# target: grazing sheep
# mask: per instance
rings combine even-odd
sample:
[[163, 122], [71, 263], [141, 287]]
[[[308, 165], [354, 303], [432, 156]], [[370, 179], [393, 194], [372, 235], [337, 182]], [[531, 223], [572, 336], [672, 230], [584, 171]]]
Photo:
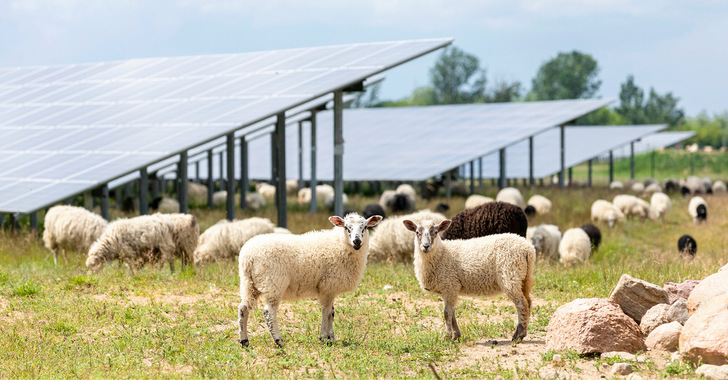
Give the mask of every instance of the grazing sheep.
[[521, 193], [518, 189], [511, 187], [507, 187], [500, 190], [496, 197], [496, 201], [506, 202], [515, 205], [523, 209], [526, 205], [524, 201], [523, 197]]
[[555, 260], [559, 258], [559, 245], [562, 235], [558, 227], [559, 226], [548, 224], [540, 224], [533, 232], [530, 240], [534, 246], [537, 256], [549, 260]]
[[286, 182], [286, 191], [288, 196], [296, 196], [298, 191], [299, 191], [299, 184], [298, 180], [294, 179], [287, 179]]
[[643, 200], [635, 196], [622, 194], [614, 197], [612, 204], [616, 207], [627, 217], [639, 217], [643, 222], [648, 217], [651, 219], [655, 219], [655, 214], [651, 212], [650, 204]]
[[659, 184], [655, 183], [653, 183], [645, 187], [644, 193], [649, 194], [651, 193], [662, 192], [662, 188]]
[[[181, 214], [154, 214], [154, 216], [171, 223], [173, 227], [172, 234], [175, 245], [175, 249], [174, 256], [181, 258], [183, 268], [188, 265], [192, 265], [194, 252], [197, 247], [199, 236], [199, 225], [196, 220], [195, 216], [187, 214]], [[173, 261], [170, 264], [170, 270], [174, 272]]]
[[599, 199], [595, 201], [592, 205], [591, 210], [591, 220], [594, 222], [606, 222], [610, 228], [613, 228], [616, 223], [624, 220], [624, 214], [616, 207], [609, 202], [608, 201]]
[[661, 192], [656, 192], [651, 195], [650, 203], [651, 211], [655, 217], [655, 219], [660, 218], [664, 219], [666, 215], [671, 209], [671, 201], [669, 197], [665, 194]]
[[397, 216], [392, 216], [382, 221], [373, 233], [369, 248], [369, 260], [372, 262], [381, 262], [386, 261], [391, 263], [398, 262], [403, 262], [412, 260], [412, 254], [414, 247], [413, 240], [405, 227], [402, 223], [403, 220], [408, 219], [418, 222], [424, 220], [430, 220], [441, 221], [447, 219], [444, 215], [426, 210], [422, 210], [412, 214]]
[[415, 232], [414, 263], [415, 274], [423, 290], [441, 295], [444, 302], [444, 317], [447, 333], [452, 340], [457, 340], [461, 335], [457, 322], [454, 309], [460, 295], [483, 296], [505, 293], [514, 304], [518, 314], [518, 325], [512, 338], [512, 342], [520, 342], [526, 335], [531, 309], [531, 301], [530, 294], [533, 283], [533, 272], [535, 257], [534, 247], [522, 237], [515, 234], [501, 234], [465, 240], [442, 240], [439, 235], [449, 227], [450, 221], [446, 220], [437, 224], [429, 219], [418, 224], [409, 220], [403, 221], [408, 230]]
[[638, 182], [637, 182], [631, 185], [631, 191], [637, 193], [641, 193], [645, 191], [645, 187], [642, 183]]
[[260, 182], [256, 184], [256, 192], [261, 195], [268, 201], [273, 201], [275, 200], [276, 192], [276, 187], [265, 182]]
[[598, 250], [602, 238], [601, 233], [598, 227], [592, 224], [586, 224], [580, 227], [580, 228], [586, 232], [589, 237], [591, 244], [593, 252], [594, 251]]
[[528, 226], [527, 218], [523, 210], [518, 206], [504, 202], [496, 201], [481, 205], [473, 209], [464, 210], [457, 214], [452, 219], [452, 223], [442, 236], [444, 240], [466, 239], [504, 233], [514, 233], [525, 238]]
[[206, 204], [208, 199], [208, 190], [207, 186], [206, 186], [192, 182], [188, 182], [188, 199], [191, 204]]
[[707, 205], [704, 199], [698, 196], [694, 196], [689, 203], [688, 210], [690, 215], [695, 223], [699, 223], [707, 221]]
[[712, 183], [711, 179], [707, 177], [703, 177], [701, 180], [701, 181], [703, 185], [703, 189], [704, 189], [706, 193], [712, 193]]
[[[322, 202], [330, 195], [334, 195], [334, 190], [332, 186], [326, 184], [316, 185], [316, 196], [317, 202]], [[310, 203], [312, 194], [310, 188], [303, 188], [298, 191], [298, 204]]]
[[715, 181], [712, 185], [712, 189], [713, 193], [726, 193], [728, 190], [725, 183], [722, 181]]
[[174, 239], [174, 225], [170, 221], [154, 215], [147, 215], [128, 219], [120, 219], [110, 223], [98, 239], [91, 245], [86, 262], [86, 266], [93, 271], [101, 269], [106, 261], [111, 261], [116, 259], [129, 266], [132, 271], [148, 263], [169, 262], [171, 271], [173, 267], [173, 263], [176, 246]]
[[374, 215], [379, 215], [383, 217], [381, 218], [386, 218], [386, 214], [383, 207], [380, 205], [376, 203], [372, 203], [365, 206], [363, 211], [362, 214], [363, 217], [368, 219], [370, 217]]
[[413, 202], [417, 200], [417, 194], [415, 190], [411, 185], [407, 184], [402, 184], [398, 186], [396, 190], [395, 190], [397, 194], [403, 194], [410, 198]]
[[160, 213], [171, 214], [180, 212], [180, 206], [178, 201], [174, 199], [165, 197], [156, 197], [149, 205], [150, 210]]
[[575, 265], [582, 264], [587, 261], [591, 252], [591, 242], [587, 233], [582, 228], [570, 228], [564, 234], [558, 248], [561, 263], [568, 267]]
[[702, 194], [706, 193], [706, 188], [705, 184], [701, 178], [694, 176], [689, 176], [685, 181], [681, 183], [681, 193], [685, 196], [698, 194]]
[[270, 234], [258, 236], [252, 239], [239, 251], [239, 269], [241, 302], [238, 309], [239, 323], [239, 340], [242, 347], [248, 347], [247, 324], [250, 314], [260, 296], [265, 297], [264, 317], [270, 333], [277, 346], [282, 347], [282, 337], [278, 327], [277, 310], [282, 300], [293, 300], [304, 298], [316, 297], [321, 305], [322, 317], [320, 337], [322, 341], [334, 341], [333, 321], [334, 315], [333, 300], [342, 293], [352, 291], [358, 287], [366, 268], [369, 239], [368, 229], [374, 226], [382, 219], [378, 215], [366, 219], [354, 213], [342, 218], [335, 216], [328, 218], [335, 227], [328, 230], [314, 231], [301, 235]]
[[435, 208], [435, 212], [440, 213], [444, 213], [450, 210], [450, 206], [448, 204], [444, 203], [438, 203]]
[[57, 265], [58, 253], [61, 252], [65, 255], [66, 250], [87, 253], [92, 244], [96, 241], [106, 227], [108, 222], [100, 216], [80, 207], [59, 205], [51, 207], [45, 215], [43, 238], [44, 244], [53, 254], [54, 264]]
[[227, 199], [227, 191], [223, 190], [224, 191], [218, 191], [213, 193], [213, 206], [217, 207], [226, 205]]
[[246, 193], [246, 207], [254, 211], [257, 211], [265, 207], [266, 203], [266, 199], [260, 194], [256, 193]]
[[528, 200], [527, 204], [535, 209], [535, 213], [539, 215], [546, 215], [551, 211], [552, 205], [551, 201], [547, 198], [541, 195], [534, 195]]
[[492, 198], [476, 194], [473, 194], [468, 197], [465, 202], [465, 209], [471, 209], [486, 203], [492, 202], [495, 200]]
[[697, 243], [694, 238], [689, 235], [684, 235], [679, 238], [678, 243], [678, 250], [683, 258], [689, 260], [693, 260], [697, 252]]
[[665, 192], [669, 194], [678, 191], [680, 188], [680, 182], [674, 179], [666, 179], [663, 183], [663, 185]]
[[411, 212], [415, 209], [415, 205], [414, 200], [407, 195], [408, 194], [396, 193], [388, 205], [393, 213], [402, 212]]
[[[332, 210], [334, 206], [335, 196], [332, 192], [331, 194], [326, 195], [326, 197], [324, 200], [324, 206]], [[348, 196], [344, 193], [342, 193], [342, 204], [344, 207], [348, 205], [349, 201]], [[346, 215], [346, 213], [343, 214]]]
[[383, 208], [387, 208], [394, 197], [397, 193], [393, 190], [386, 190], [382, 192], [382, 193], [379, 200], [379, 205]]
[[654, 178], [648, 178], [644, 180], [643, 183], [645, 187], [646, 188], [653, 184], [659, 184], [659, 182]]
[[246, 242], [256, 235], [274, 233], [276, 228], [271, 221], [264, 218], [255, 217], [231, 222], [223, 220], [212, 226], [202, 233], [199, 237], [197, 249], [194, 252], [194, 260], [196, 265], [203, 265], [215, 261], [224, 261], [234, 259]]
[[614, 181], [609, 184], [609, 189], [612, 190], [620, 190], [624, 189], [624, 185], [622, 182], [618, 181]]

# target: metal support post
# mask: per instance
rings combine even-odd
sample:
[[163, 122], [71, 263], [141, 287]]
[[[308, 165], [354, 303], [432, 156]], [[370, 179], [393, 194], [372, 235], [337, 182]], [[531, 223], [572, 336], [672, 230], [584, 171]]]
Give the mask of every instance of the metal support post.
[[593, 184], [592, 179], [592, 171], [593, 159], [589, 159], [588, 162], [588, 186], [591, 188]]
[[613, 152], [611, 149], [609, 152], [609, 183], [611, 184], [614, 180], [614, 173], [613, 156]]
[[213, 203], [214, 183], [215, 181], [213, 175], [213, 153], [212, 149], [207, 151], [207, 169], [208, 173], [207, 190], [208, 188], [207, 200], [208, 208], [213, 208]]
[[310, 212], [315, 214], [317, 211], [317, 199], [316, 194], [317, 180], [316, 176], [317, 156], [317, 142], [316, 131], [317, 127], [316, 122], [316, 112], [315, 110], [311, 112], [310, 126], [311, 128], [311, 163], [310, 161], [311, 166], [310, 171], [311, 175], [310, 182], [311, 195]]
[[475, 193], [475, 184], [474, 165], [474, 160], [470, 162], [470, 193], [473, 194]]
[[285, 228], [287, 227], [287, 205], [286, 178], [285, 135], [285, 112], [277, 114], [275, 130], [276, 129], [275, 137], [277, 141], [273, 142], [276, 146], [277, 160], [276, 159], [277, 171], [276, 196], [278, 211], [278, 226]]
[[342, 90], [338, 90], [334, 92], [334, 189], [335, 193], [334, 202], [334, 215], [343, 216], [343, 161], [344, 148], [343, 129], [343, 111]]
[[227, 168], [227, 179], [226, 183], [227, 191], [226, 203], [227, 219], [231, 221], [235, 219], [235, 184], [236, 184], [234, 171], [235, 169], [235, 140], [234, 133], [232, 132], [226, 136]]
[[530, 135], [529, 140], [529, 187], [533, 187], [534, 185], [534, 137]]
[[180, 212], [184, 214], [188, 213], [188, 153], [189, 152], [185, 151], [180, 154], [180, 159], [178, 165], [178, 177], [179, 177], [177, 182], [178, 186], [177, 192], [178, 196], [178, 201], [180, 205]]
[[569, 167], [568, 170], [568, 185], [571, 186], [573, 185], [573, 172], [572, 167]]
[[564, 190], [565, 185], [564, 181], [565, 169], [565, 126], [562, 124], [560, 127], [560, 162], [559, 183], [559, 187]]
[[[270, 184], [275, 187], [277, 187], [277, 181], [278, 173], [277, 175], [278, 163], [277, 164], [278, 157], [278, 147], [276, 143], [278, 139], [277, 132], [277, 127], [271, 134], [271, 179]], [[276, 208], [278, 205], [276, 202]], [[277, 197], [276, 200], [277, 203]]]
[[247, 142], [244, 135], [240, 139], [240, 160], [241, 164], [240, 173], [241, 178], [240, 183], [241, 192], [240, 193], [240, 205], [243, 210], [247, 207], [246, 200], [246, 194], [248, 190], [249, 185], [248, 172], [248, 147]]
[[630, 178], [633, 179], [635, 178], [635, 166], [634, 147], [634, 141], [630, 142]]
[[298, 188], [300, 189], [304, 187], [303, 182], [303, 121], [299, 121], [298, 124]]
[[479, 191], [483, 192], [483, 158], [479, 156], [478, 160], [479, 180]]
[[224, 175], [225, 177], [224, 164], [224, 156], [222, 150], [219, 154], [219, 177], [220, 185], [219, 190], [223, 190], [226, 188]]
[[506, 153], [505, 148], [501, 148], [499, 151], [499, 184], [498, 184], [500, 189], [507, 187], [506, 172]]
[[29, 214], [30, 222], [30, 227], [31, 231], [37, 232], [38, 228], [38, 223], [37, 212], [33, 212]]
[[149, 188], [148, 179], [148, 175], [147, 168], [141, 168], [140, 171], [140, 177], [139, 196], [140, 204], [139, 202], [140, 208], [140, 215], [144, 215], [148, 214], [149, 208], [149, 201], [148, 186]]
[[109, 193], [108, 184], [104, 184], [101, 189], [100, 205], [101, 207], [101, 215], [104, 219], [108, 221], [109, 219]]

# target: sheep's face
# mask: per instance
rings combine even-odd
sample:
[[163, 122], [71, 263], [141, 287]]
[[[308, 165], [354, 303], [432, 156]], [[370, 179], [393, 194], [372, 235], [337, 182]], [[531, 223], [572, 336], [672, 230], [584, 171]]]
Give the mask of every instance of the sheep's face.
[[541, 234], [534, 234], [533, 238], [532, 236], [532, 241], [535, 248], [536, 252], [542, 252], [544, 247], [544, 236]]
[[86, 261], [86, 265], [90, 270], [95, 271], [99, 270], [102, 268], [105, 261], [104, 257], [99, 254], [99, 250], [101, 249], [101, 244], [94, 242], [89, 250], [89, 254]]
[[368, 238], [368, 228], [376, 226], [382, 218], [380, 215], [374, 215], [366, 219], [356, 213], [350, 213], [344, 218], [333, 216], [329, 218], [329, 219], [334, 226], [343, 228], [348, 242], [355, 250], [359, 250], [364, 245], [364, 241]]
[[430, 220], [425, 220], [418, 225], [409, 220], [404, 220], [403, 222], [406, 228], [416, 233], [415, 244], [419, 247], [422, 252], [427, 253], [432, 249], [439, 238], [439, 233], [446, 231], [452, 221], [448, 220], [445, 220], [438, 224], [436, 224]]
[[701, 204], [697, 206], [696, 211], [698, 221], [703, 221], [707, 220], [707, 209], [705, 204]]

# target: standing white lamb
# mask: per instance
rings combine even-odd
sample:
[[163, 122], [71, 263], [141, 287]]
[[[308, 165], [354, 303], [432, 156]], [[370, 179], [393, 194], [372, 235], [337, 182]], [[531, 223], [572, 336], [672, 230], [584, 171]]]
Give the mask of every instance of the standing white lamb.
[[408, 230], [415, 232], [414, 265], [415, 274], [422, 289], [440, 295], [444, 303], [444, 317], [447, 333], [453, 341], [461, 336], [454, 311], [459, 295], [484, 296], [494, 295], [503, 292], [514, 304], [518, 314], [518, 325], [511, 341], [520, 342], [526, 335], [531, 311], [531, 301], [530, 294], [533, 283], [533, 272], [535, 257], [534, 247], [521, 236], [514, 234], [500, 234], [464, 240], [442, 240], [439, 234], [447, 229], [451, 220], [445, 220], [437, 224], [429, 219], [418, 224], [405, 219], [404, 223]]
[[591, 210], [591, 217], [592, 221], [597, 222], [601, 221], [607, 223], [611, 229], [616, 223], [624, 220], [624, 214], [617, 208], [608, 201], [599, 199], [595, 201], [592, 205]]
[[545, 259], [549, 260], [553, 259], [554, 260], [559, 258], [559, 245], [562, 235], [558, 227], [558, 226], [550, 224], [542, 224], [533, 230], [530, 240], [534, 246], [537, 255]]
[[587, 261], [591, 252], [591, 242], [587, 233], [582, 228], [572, 228], [565, 231], [558, 248], [561, 263], [568, 267], [575, 265], [582, 264]]
[[120, 219], [110, 223], [99, 238], [91, 245], [86, 262], [88, 268], [95, 271], [101, 269], [106, 261], [118, 260], [126, 264], [133, 270], [147, 263], [170, 262], [170, 269], [173, 269], [173, 262], [176, 246], [173, 233], [174, 225], [169, 221], [153, 215], [146, 215], [128, 219]]
[[53, 254], [54, 262], [57, 266], [58, 253], [62, 252], [65, 258], [66, 250], [81, 252], [86, 254], [94, 241], [96, 241], [106, 227], [108, 222], [100, 216], [80, 207], [62, 205], [51, 207], [45, 215], [43, 239], [45, 245]]
[[388, 217], [381, 222], [373, 232], [369, 250], [369, 260], [372, 262], [381, 262], [385, 261], [393, 263], [412, 260], [412, 253], [414, 248], [414, 244], [411, 235], [401, 221], [408, 219], [418, 223], [425, 220], [433, 220], [438, 223], [446, 219], [444, 215], [427, 210], [422, 210], [415, 213], [399, 216], [392, 216]]
[[523, 197], [521, 193], [518, 189], [511, 187], [507, 187], [500, 190], [496, 197], [496, 201], [500, 201], [513, 204], [523, 208], [526, 206]]
[[671, 209], [671, 199], [664, 193], [660, 192], [656, 192], [652, 194], [650, 201], [651, 211], [655, 214], [655, 219], [660, 218], [664, 219], [666, 215]]
[[350, 213], [344, 218], [333, 216], [328, 218], [335, 227], [329, 230], [313, 231], [302, 235], [284, 234], [267, 234], [254, 237], [245, 244], [239, 253], [239, 269], [241, 302], [238, 309], [239, 323], [239, 341], [243, 348], [248, 346], [247, 324], [250, 314], [260, 296], [265, 297], [264, 317], [270, 333], [277, 346], [282, 346], [282, 337], [278, 327], [277, 310], [282, 300], [294, 300], [302, 298], [316, 297], [321, 305], [322, 317], [320, 337], [321, 341], [335, 341], [333, 326], [334, 310], [333, 303], [335, 298], [342, 293], [355, 290], [361, 281], [366, 267], [369, 238], [368, 228], [375, 226], [382, 218], [376, 215], [366, 219], [355, 213]]
[[196, 265], [203, 265], [214, 261], [227, 260], [233, 260], [243, 246], [253, 237], [262, 234], [275, 233], [275, 226], [271, 221], [265, 218], [255, 217], [231, 222], [223, 220], [212, 226], [205, 231], [199, 236], [198, 245], [194, 253], [194, 260]]
[[702, 197], [698, 196], [693, 196], [690, 200], [688, 207], [689, 213], [695, 223], [699, 223], [707, 221], [707, 205], [705, 201]]

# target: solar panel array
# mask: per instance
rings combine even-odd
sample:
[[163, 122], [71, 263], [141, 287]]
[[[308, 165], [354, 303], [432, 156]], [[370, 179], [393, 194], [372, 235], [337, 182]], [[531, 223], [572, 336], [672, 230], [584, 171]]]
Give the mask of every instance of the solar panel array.
[[[640, 125], [636, 126], [565, 126], [565, 167], [568, 168], [597, 157], [614, 149], [627, 145], [631, 142], [665, 129], [667, 125]], [[542, 178], [560, 172], [560, 128], [553, 128], [534, 137], [534, 178]], [[506, 178], [529, 178], [529, 142], [525, 140], [506, 148]], [[483, 159], [483, 176], [487, 178], [499, 178], [499, 165], [498, 154], [493, 154]]]
[[[563, 124], [611, 103], [612, 99], [591, 99], [531, 102], [387, 108], [345, 109], [343, 115], [345, 148], [344, 147], [344, 180], [424, 180], [552, 127]], [[333, 177], [332, 162], [326, 158], [333, 156], [333, 120], [331, 112], [319, 112], [317, 119], [317, 178], [330, 181]], [[287, 173], [293, 178], [297, 172], [297, 136], [287, 132]], [[270, 159], [254, 162], [251, 158], [250, 169], [250, 178], [266, 179], [270, 177]], [[270, 157], [270, 139], [264, 138], [249, 145], [251, 157]], [[304, 133], [304, 178], [310, 178], [309, 154], [310, 134], [307, 126]]]
[[[663, 132], [644, 137], [641, 141], [635, 143], [634, 148], [636, 154], [644, 153], [671, 146], [677, 144], [694, 136], [697, 132], [689, 131], [672, 131], [670, 132]], [[629, 147], [625, 147], [620, 149], [616, 149], [613, 153], [614, 158], [628, 157], [630, 154]]]
[[0, 212], [31, 212], [119, 177], [146, 166], [354, 83], [451, 43], [451, 39], [420, 40], [357, 44], [239, 54], [143, 59], [85, 64], [0, 69], [0, 168]]

